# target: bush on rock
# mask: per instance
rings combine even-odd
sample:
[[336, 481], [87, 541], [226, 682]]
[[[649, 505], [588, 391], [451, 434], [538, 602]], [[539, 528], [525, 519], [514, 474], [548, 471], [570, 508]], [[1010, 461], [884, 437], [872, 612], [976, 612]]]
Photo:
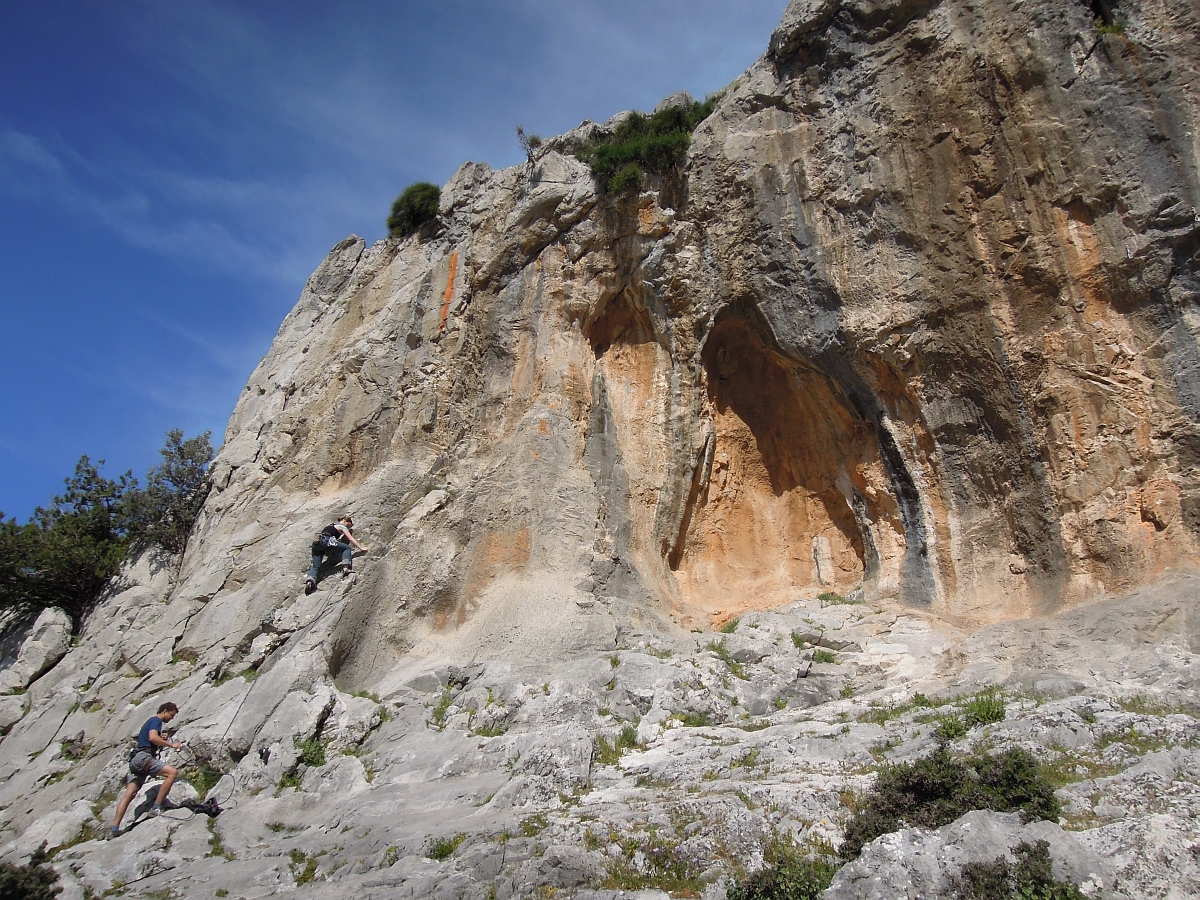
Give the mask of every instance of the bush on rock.
[[406, 188], [394, 202], [387, 223], [390, 236], [406, 237], [419, 229], [422, 225], [436, 217], [440, 200], [440, 187], [427, 182], [417, 182]]

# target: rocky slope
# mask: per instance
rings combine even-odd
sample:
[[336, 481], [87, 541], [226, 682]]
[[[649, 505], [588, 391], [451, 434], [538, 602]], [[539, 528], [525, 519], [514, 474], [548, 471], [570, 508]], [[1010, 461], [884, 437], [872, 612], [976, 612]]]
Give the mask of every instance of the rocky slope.
[[[183, 561], [140, 560], [67, 648], [47, 620], [5, 675], [0, 700], [0, 837], [13, 857], [47, 839], [73, 888], [190, 891], [201, 883], [249, 898], [295, 883], [310, 893], [468, 896], [603, 883], [636, 863], [618, 837], [651, 827], [694, 851], [711, 883], [757, 853], [770, 825], [834, 841], [846, 812], [840, 792], [863, 787], [877, 761], [932, 745], [918, 709], [877, 724], [868, 705], [1007, 685], [1009, 718], [978, 739], [1029, 744], [1052, 761], [1079, 751], [1085, 788], [1063, 787], [1072, 812], [1054, 846], [1086, 868], [1110, 854], [1099, 882], [1131, 896], [1169, 896], [1168, 866], [1193, 878], [1194, 800], [1195, 581], [1181, 573], [1197, 561], [1200, 349], [1197, 344], [1197, 10], [1188, 2], [972, 2], [968, 0], [795, 0], [759, 59], [696, 131], [684, 171], [627, 198], [601, 197], [574, 151], [601, 128], [590, 123], [549, 142], [532, 164], [501, 171], [467, 163], [444, 189], [438, 223], [406, 241], [342, 241], [315, 272], [238, 403], [213, 470], [214, 485]], [[86, 841], [96, 816], [109, 817], [127, 737], [165, 696], [177, 698], [196, 759], [240, 805], [206, 832], [198, 821], [149, 823], [109, 846]], [[354, 579], [301, 594], [311, 534], [345, 511], [371, 550]], [[897, 866], [930, 840], [961, 847], [961, 833], [901, 835], [853, 865]], [[811, 662], [823, 629], [839, 631], [840, 666]], [[428, 859], [426, 839], [467, 834], [447, 863]], [[602, 749], [634, 724], [637, 749], [609, 765]], [[941, 871], [912, 874], [920, 895], [945, 888]], [[819, 593], [848, 594], [864, 603], [821, 607]], [[720, 652], [712, 629], [743, 614]], [[1097, 29], [1097, 15], [1123, 22], [1123, 34]], [[1166, 587], [1110, 601], [1168, 576]], [[1022, 827], [988, 819], [975, 833]]]

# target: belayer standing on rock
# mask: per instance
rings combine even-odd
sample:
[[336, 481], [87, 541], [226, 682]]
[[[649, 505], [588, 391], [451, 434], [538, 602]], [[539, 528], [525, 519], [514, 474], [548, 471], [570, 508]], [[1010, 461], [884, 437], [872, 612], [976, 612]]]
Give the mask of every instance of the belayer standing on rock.
[[352, 571], [353, 547], [365, 552], [369, 549], [357, 542], [352, 533], [353, 522], [350, 516], [344, 516], [337, 522], [329, 524], [317, 535], [312, 547], [312, 566], [306, 580], [305, 593], [310, 594], [316, 590], [319, 571], [326, 558], [340, 552], [343, 577], [348, 577]]
[[158, 758], [159, 749], [166, 747], [181, 750], [183, 743], [170, 741], [163, 733], [164, 726], [178, 714], [178, 708], [174, 703], [166, 702], [159, 707], [157, 714], [146, 721], [139, 732], [137, 744], [130, 757], [126, 791], [119, 802], [111, 832], [114, 837], [120, 834], [120, 823], [129, 805], [148, 777], [161, 775], [164, 779], [150, 812], [151, 817], [161, 814], [161, 805], [166, 799], [179, 773], [175, 767], [162, 763]]

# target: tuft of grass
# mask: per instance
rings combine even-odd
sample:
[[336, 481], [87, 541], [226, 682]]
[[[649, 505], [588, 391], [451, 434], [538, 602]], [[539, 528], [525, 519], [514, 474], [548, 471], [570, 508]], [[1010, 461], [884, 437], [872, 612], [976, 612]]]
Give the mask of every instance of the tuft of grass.
[[671, 892], [673, 896], [698, 896], [705, 886], [700, 878], [706, 864], [694, 851], [690, 852], [673, 839], [652, 828], [647, 832], [635, 833], [622, 837], [615, 833], [610, 834], [611, 841], [619, 846], [620, 852], [609, 864], [608, 871], [599, 886], [608, 889], [631, 890], [655, 889]]
[[524, 837], [535, 837], [543, 831], [548, 825], [548, 819], [546, 813], [539, 813], [522, 820], [519, 824], [518, 829]]
[[292, 849], [289, 855], [289, 869], [297, 886], [308, 884], [316, 880], [316, 875], [319, 858], [318, 854], [309, 855], [298, 849]]
[[448, 837], [436, 838], [429, 838], [425, 852], [426, 857], [438, 861], [442, 861], [450, 857], [467, 838], [465, 833], [460, 832]]
[[812, 658], [812, 662], [819, 664], [837, 664], [838, 661], [834, 653], [824, 648], [817, 648], [813, 650]]
[[901, 717], [918, 708], [936, 708], [939, 704], [922, 693], [917, 693], [907, 703], [882, 705], [874, 704], [869, 710], [858, 717], [858, 722], [870, 722], [875, 724], [882, 725], [893, 719]]
[[731, 761], [730, 768], [743, 768], [750, 769], [756, 766], [761, 755], [761, 748], [755, 746], [737, 759]]
[[942, 746], [924, 758], [881, 768], [876, 784], [867, 795], [856, 802], [856, 811], [845, 827], [845, 839], [838, 852], [845, 860], [857, 857], [863, 846], [883, 834], [898, 830], [902, 821], [910, 826], [932, 829], [949, 823], [972, 809], [986, 809], [1002, 812], [1020, 811], [1026, 821], [1036, 819], [1057, 820], [1061, 812], [1061, 806], [1043, 769], [1027, 750], [1013, 749], [995, 754], [985, 752], [966, 757], [955, 756]]
[[1181, 704], [1170, 704], [1148, 697], [1142, 693], [1132, 697], [1116, 701], [1117, 705], [1124, 711], [1141, 715], [1151, 715], [1163, 717], [1175, 714], [1183, 714], [1196, 716], [1200, 711]]
[[969, 728], [1001, 721], [1006, 717], [1006, 707], [1003, 698], [994, 690], [981, 692], [967, 702], [963, 707], [966, 726]]
[[206, 798], [209, 793], [223, 777], [223, 773], [201, 766], [197, 766], [186, 772], [185, 779], [197, 792], [202, 799]]
[[719, 642], [709, 642], [705, 648], [713, 653], [724, 662], [734, 676], [743, 680], [748, 680], [748, 677], [742, 664], [737, 661], [729, 652], [723, 640]]
[[625, 749], [638, 747], [636, 726], [631, 723], [626, 723], [616, 738], [611, 742], [602, 735], [597, 736], [593, 757], [600, 765], [616, 765]]
[[740, 617], [736, 617], [729, 620], [720, 626], [719, 631], [725, 634], [731, 634], [735, 632], [740, 622]]
[[319, 738], [313, 738], [302, 742], [294, 740], [295, 744], [300, 751], [300, 762], [311, 768], [320, 768], [326, 764], [325, 745]]
[[823, 590], [823, 592], [817, 595], [817, 600], [821, 600], [821, 606], [853, 606], [859, 604], [860, 600], [848, 600], [843, 596], [834, 590]]
[[593, 756], [594, 761], [601, 765], [615, 765], [619, 762], [621, 754], [619, 748], [615, 743], [610, 741], [602, 735], [597, 735]]
[[302, 783], [302, 779], [299, 774], [292, 772], [288, 772], [283, 774], [280, 779], [276, 793], [277, 797], [283, 790], [291, 788], [299, 789]]
[[937, 740], [943, 744], [952, 742], [966, 736], [969, 730], [967, 725], [962, 716], [954, 714], [940, 716], [938, 725], [934, 733]]
[[443, 693], [433, 711], [431, 720], [435, 726], [441, 729], [445, 727], [445, 717], [448, 710], [453, 703], [454, 695], [448, 687]]
[[77, 740], [65, 740], [60, 743], [60, 750], [62, 757], [69, 761], [74, 762], [82, 759], [86, 756], [89, 746], [81, 739]]
[[710, 718], [708, 714], [701, 712], [688, 711], [681, 714], [675, 714], [672, 718], [677, 718], [686, 727], [703, 727], [710, 724]]
[[209, 843], [210, 851], [205, 855], [208, 857], [220, 857], [230, 861], [235, 860], [236, 856], [232, 850], [224, 847], [220, 834], [216, 831], [215, 819], [209, 817], [208, 824], [208, 829], [210, 834]]

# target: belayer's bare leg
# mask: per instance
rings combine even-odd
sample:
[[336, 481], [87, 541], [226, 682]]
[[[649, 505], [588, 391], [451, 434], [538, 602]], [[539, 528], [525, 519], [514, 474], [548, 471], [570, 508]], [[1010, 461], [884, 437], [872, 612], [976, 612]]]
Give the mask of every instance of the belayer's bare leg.
[[160, 787], [154, 805], [156, 807], [160, 807], [165, 800], [178, 775], [178, 770], [172, 766], [164, 766], [160, 772], [164, 777], [164, 781]]
[[125, 792], [118, 804], [112, 828], [114, 833], [119, 831], [121, 821], [129, 805], [141, 787], [141, 782], [134, 781], [128, 784]]

